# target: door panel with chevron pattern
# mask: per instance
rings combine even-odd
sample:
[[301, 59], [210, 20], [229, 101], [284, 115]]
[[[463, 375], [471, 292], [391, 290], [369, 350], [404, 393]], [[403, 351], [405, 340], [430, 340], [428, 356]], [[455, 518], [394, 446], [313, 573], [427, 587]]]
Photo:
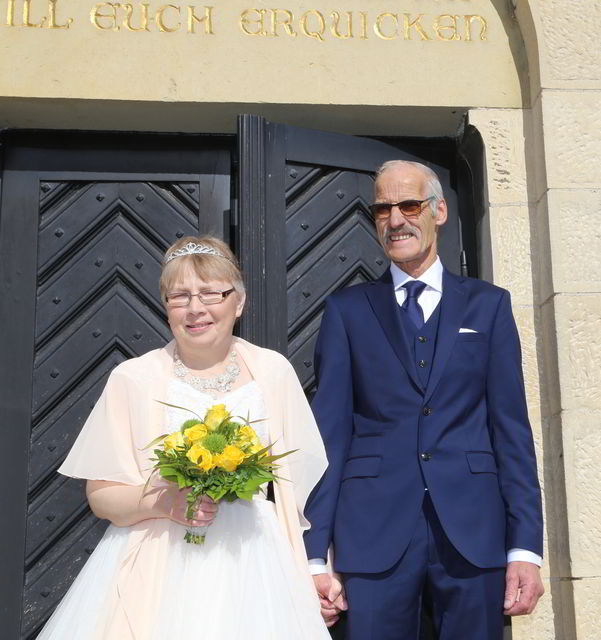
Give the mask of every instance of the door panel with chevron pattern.
[[313, 384], [313, 353], [325, 297], [340, 288], [379, 277], [386, 267], [386, 261], [377, 239], [367, 207], [371, 200], [374, 179], [368, 174], [323, 167], [310, 167], [291, 163], [286, 166], [287, 183], [286, 195], [287, 281], [288, 324], [288, 353], [306, 391], [311, 393]]
[[[173, 163], [166, 162], [169, 173], [163, 173], [160, 150], [156, 153], [155, 166], [142, 175], [115, 172], [112, 166], [98, 168], [82, 178], [74, 153], [73, 171], [77, 171], [77, 180], [52, 171], [52, 161], [27, 172], [5, 170], [1, 219], [4, 225], [0, 239], [8, 254], [16, 254], [13, 272], [3, 273], [3, 286], [14, 301], [16, 291], [28, 303], [29, 313], [21, 317], [24, 344], [28, 342], [31, 361], [22, 349], [18, 375], [28, 368], [29, 380], [14, 388], [24, 413], [20, 431], [7, 434], [19, 441], [27, 474], [22, 476], [26, 507], [21, 535], [15, 530], [12, 541], [3, 539], [19, 558], [19, 534], [24, 540], [19, 576], [15, 560], [11, 586], [0, 580], [0, 591], [15, 589], [21, 580], [19, 615], [13, 614], [13, 628], [21, 630], [9, 637], [34, 638], [91, 553], [106, 528], [107, 522], [98, 520], [88, 509], [83, 481], [64, 477], [56, 473], [100, 394], [111, 370], [120, 362], [166, 344], [171, 336], [159, 296], [158, 284], [162, 254], [179, 237], [206, 232], [224, 235], [224, 222], [230, 208], [230, 150], [193, 153], [173, 172]], [[28, 218], [27, 237], [19, 236], [21, 252], [13, 251], [9, 228], [22, 222], [14, 218]], [[27, 286], [16, 286], [22, 272], [29, 271]], [[4, 393], [1, 405], [10, 407], [11, 399]], [[22, 243], [28, 243], [32, 250], [24, 252]]]

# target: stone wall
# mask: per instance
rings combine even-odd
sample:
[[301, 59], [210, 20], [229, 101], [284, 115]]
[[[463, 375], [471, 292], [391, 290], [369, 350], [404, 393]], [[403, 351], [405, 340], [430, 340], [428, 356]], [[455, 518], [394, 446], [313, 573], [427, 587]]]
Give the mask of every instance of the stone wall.
[[533, 616], [513, 619], [513, 640], [589, 640], [598, 636], [598, 616], [601, 611], [601, 556], [598, 550], [601, 537], [601, 468], [597, 457], [601, 447], [601, 183], [601, 51], [597, 40], [601, 27], [601, 4], [576, 0], [537, 0], [514, 3], [527, 50], [530, 75], [531, 109], [478, 109], [470, 111], [469, 121], [481, 131], [486, 148], [494, 281], [512, 291], [515, 316], [522, 338], [526, 384], [543, 491], [546, 522], [544, 578], [546, 593]]

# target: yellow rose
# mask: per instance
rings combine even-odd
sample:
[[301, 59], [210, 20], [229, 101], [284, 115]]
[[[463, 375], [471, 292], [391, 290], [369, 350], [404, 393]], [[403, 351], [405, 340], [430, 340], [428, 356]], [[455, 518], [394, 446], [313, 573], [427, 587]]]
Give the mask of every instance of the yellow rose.
[[188, 441], [193, 443], [201, 439], [207, 435], [208, 431], [206, 426], [202, 423], [198, 423], [193, 426], [188, 428], [184, 430], [184, 435], [188, 440]]
[[197, 464], [198, 468], [204, 471], [209, 471], [215, 466], [215, 462], [210, 451], [198, 444], [194, 444], [188, 451], [186, 455], [191, 462]]
[[[249, 456], [259, 452], [260, 451], [265, 448], [260, 442], [255, 443], [251, 446], [247, 455]], [[261, 458], [269, 454], [267, 451], [260, 456]]]
[[207, 412], [204, 421], [205, 425], [209, 431], [213, 431], [219, 427], [222, 423], [225, 420], [229, 417], [229, 413], [226, 409], [224, 404], [219, 404], [211, 407]]
[[244, 425], [239, 428], [236, 437], [243, 447], [249, 444], [259, 444], [259, 440], [256, 433], [253, 428], [248, 425]]
[[239, 465], [243, 462], [245, 456], [243, 451], [234, 445], [227, 445], [222, 453], [217, 456], [217, 465], [227, 471], [232, 472], [236, 470]]
[[185, 446], [184, 440], [183, 436], [180, 431], [176, 431], [164, 438], [163, 443], [163, 448], [165, 452], [176, 449], [177, 448], [181, 448]]

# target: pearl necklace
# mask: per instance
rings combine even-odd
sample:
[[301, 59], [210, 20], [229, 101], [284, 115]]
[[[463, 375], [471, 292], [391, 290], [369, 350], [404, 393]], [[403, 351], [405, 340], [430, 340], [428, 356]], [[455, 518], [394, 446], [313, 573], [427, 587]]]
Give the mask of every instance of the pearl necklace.
[[236, 361], [237, 353], [233, 349], [229, 355], [229, 363], [227, 364], [224, 372], [215, 376], [208, 378], [204, 378], [191, 374], [187, 367], [182, 362], [177, 349], [174, 354], [174, 375], [199, 391], [215, 390], [221, 393], [229, 392], [233, 383], [234, 383], [240, 373], [240, 368]]

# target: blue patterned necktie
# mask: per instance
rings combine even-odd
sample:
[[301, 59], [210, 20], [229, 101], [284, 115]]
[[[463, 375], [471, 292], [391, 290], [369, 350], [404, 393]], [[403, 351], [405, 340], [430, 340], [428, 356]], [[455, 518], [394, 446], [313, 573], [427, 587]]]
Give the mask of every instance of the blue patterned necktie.
[[423, 291], [427, 285], [421, 281], [416, 280], [412, 281], [409, 281], [402, 286], [406, 289], [407, 294], [406, 298], [401, 308], [407, 312], [408, 316], [418, 329], [422, 327], [424, 323], [423, 311], [417, 300], [419, 296]]

